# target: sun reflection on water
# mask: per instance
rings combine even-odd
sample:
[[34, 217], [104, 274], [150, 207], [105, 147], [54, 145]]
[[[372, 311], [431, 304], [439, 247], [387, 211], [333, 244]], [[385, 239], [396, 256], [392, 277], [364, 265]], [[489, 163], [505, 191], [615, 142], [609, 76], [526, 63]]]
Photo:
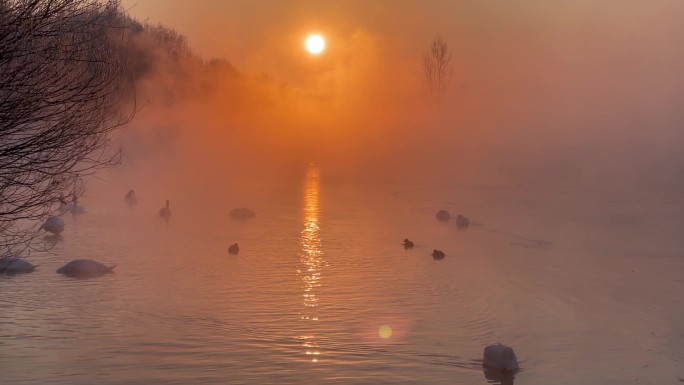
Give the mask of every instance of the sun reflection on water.
[[[321, 244], [319, 215], [320, 211], [320, 195], [319, 172], [317, 167], [311, 165], [307, 170], [304, 189], [303, 228], [300, 235], [301, 252], [298, 273], [302, 282], [303, 294], [303, 305], [299, 315], [304, 322], [319, 321], [318, 311], [319, 301], [317, 294], [317, 288], [321, 286], [322, 269], [325, 265]], [[316, 336], [312, 334], [300, 335], [307, 357], [311, 357], [311, 362], [318, 362], [320, 353], [319, 346], [316, 340]]]

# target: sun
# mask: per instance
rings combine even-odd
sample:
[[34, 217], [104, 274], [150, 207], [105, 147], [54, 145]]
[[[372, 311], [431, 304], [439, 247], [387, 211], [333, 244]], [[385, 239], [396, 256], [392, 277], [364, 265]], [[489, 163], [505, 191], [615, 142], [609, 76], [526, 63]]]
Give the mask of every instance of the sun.
[[305, 43], [305, 47], [308, 52], [314, 55], [317, 55], [323, 52], [325, 48], [325, 40], [321, 35], [315, 34], [307, 36]]

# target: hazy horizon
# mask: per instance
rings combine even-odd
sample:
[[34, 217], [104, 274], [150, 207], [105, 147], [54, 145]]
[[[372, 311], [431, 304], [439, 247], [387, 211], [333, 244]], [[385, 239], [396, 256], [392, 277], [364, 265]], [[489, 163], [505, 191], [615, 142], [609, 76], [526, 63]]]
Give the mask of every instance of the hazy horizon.
[[[249, 1], [123, 0], [123, 15], [115, 2], [17, 1], [0, 6], [0, 50], [10, 57], [0, 73], [7, 73], [0, 113], [11, 114], [20, 123], [4, 122], [4, 186], [2, 198], [13, 197], [3, 234], [7, 257], [0, 260], [0, 290], [4, 295], [0, 317], [0, 382], [11, 384], [393, 384], [662, 384], [684, 382], [684, 236], [684, 46], [684, 0], [545, 0]], [[426, 80], [424, 57], [434, 42], [432, 64], [446, 42], [451, 59], [440, 84]], [[515, 350], [502, 350], [503, 365], [492, 365], [484, 350], [499, 341]], [[109, 121], [118, 110], [136, 113], [125, 128]], [[317, 45], [304, 49], [305, 37], [317, 33]], [[78, 169], [80, 160], [106, 169]]]
[[[664, 0], [652, 3], [572, 1], [509, 3], [425, 1], [317, 3], [312, 1], [198, 2], [192, 5], [177, 1], [125, 1], [123, 5], [137, 20], [163, 24], [187, 36], [189, 48], [206, 60], [215, 57], [229, 61], [237, 71], [234, 75], [212, 77], [189, 68], [190, 78], [175, 78], [161, 70], [141, 82], [139, 99], [146, 103], [128, 131], [142, 130], [148, 119], [155, 121], [163, 135], [176, 138], [175, 153], [203, 163], [222, 163], [227, 148], [250, 158], [250, 164], [268, 168], [316, 161], [332, 173], [362, 179], [450, 179], [467, 183], [575, 188], [639, 188], [680, 190], [684, 173], [684, 159], [679, 150], [684, 139], [680, 123], [684, 115], [678, 107], [684, 96], [684, 51], [679, 46], [684, 30], [679, 21], [684, 14], [684, 3]], [[438, 105], [427, 103], [422, 78], [422, 56], [435, 36], [445, 37], [452, 55], [453, 71], [446, 94]], [[159, 82], [171, 89], [179, 84], [204, 84], [183, 89], [183, 101], [166, 110], [158, 103], [164, 92]], [[327, 51], [314, 58], [302, 48], [304, 36], [317, 31], [327, 38]]]

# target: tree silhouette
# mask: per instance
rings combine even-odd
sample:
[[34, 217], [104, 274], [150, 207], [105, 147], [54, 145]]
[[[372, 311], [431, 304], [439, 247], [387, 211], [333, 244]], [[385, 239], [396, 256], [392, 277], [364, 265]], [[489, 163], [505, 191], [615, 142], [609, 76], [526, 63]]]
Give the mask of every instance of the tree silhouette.
[[434, 38], [430, 47], [427, 52], [423, 55], [423, 66], [424, 74], [428, 95], [431, 101], [438, 101], [441, 97], [446, 89], [451, 76], [452, 71], [451, 54], [448, 48], [448, 45], [445, 39], [438, 35]]
[[75, 0], [0, 0], [0, 248], [0, 254], [14, 252], [19, 247], [27, 246], [36, 234], [39, 223], [57, 207], [61, 197], [81, 196], [84, 190], [82, 178], [105, 167], [117, 164], [121, 151], [110, 149], [108, 133], [130, 121], [134, 112], [122, 113], [120, 108], [125, 58], [117, 47], [122, 44], [123, 18], [119, 1]]

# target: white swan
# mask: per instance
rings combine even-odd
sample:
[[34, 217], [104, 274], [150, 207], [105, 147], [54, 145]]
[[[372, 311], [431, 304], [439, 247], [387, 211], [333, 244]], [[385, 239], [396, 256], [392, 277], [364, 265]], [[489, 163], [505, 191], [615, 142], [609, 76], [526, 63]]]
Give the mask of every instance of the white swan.
[[459, 229], [463, 229], [468, 228], [470, 224], [470, 220], [466, 216], [462, 215], [459, 214], [456, 219], [456, 224]]
[[30, 263], [25, 260], [15, 256], [6, 256], [1, 258], [0, 259], [0, 273], [10, 273], [8, 274], [19, 273], [32, 272], [37, 266]]
[[132, 206], [138, 204], [138, 200], [135, 191], [132, 189], [126, 193], [126, 194], [124, 199], [128, 205]]
[[165, 207], [160, 209], [159, 211], [159, 215], [161, 218], [168, 219], [171, 215], [170, 207], [170, 203], [169, 200], [166, 200], [166, 205]]
[[63, 194], [61, 192], [58, 201], [59, 199], [60, 204], [58, 208], [58, 213], [60, 214], [64, 214], [70, 211], [72, 206], [71, 205], [71, 204], [67, 202]]
[[442, 221], [442, 222], [449, 221], [450, 217], [450, 213], [448, 211], [444, 210], [439, 210], [436, 214], [435, 216], [437, 220]]
[[229, 215], [232, 219], [237, 220], [246, 220], [254, 217], [255, 213], [251, 210], [246, 208], [233, 208], [229, 213]]
[[81, 214], [85, 213], [85, 210], [83, 206], [79, 205], [78, 204], [77, 198], [75, 194], [72, 199], [71, 207], [70, 208], [70, 212], [73, 214]]
[[76, 259], [66, 264], [57, 270], [57, 273], [64, 274], [68, 276], [73, 276], [86, 277], [97, 276], [112, 272], [112, 269], [117, 265], [107, 266], [94, 260], [84, 259]]
[[55, 216], [51, 216], [41, 225], [40, 229], [42, 229], [53, 234], [57, 235], [61, 234], [64, 229], [65, 225], [64, 221], [61, 217]]
[[497, 344], [486, 346], [483, 353], [483, 366], [489, 368], [510, 371], [515, 371], [519, 368], [516, 355], [512, 348], [497, 342]]

